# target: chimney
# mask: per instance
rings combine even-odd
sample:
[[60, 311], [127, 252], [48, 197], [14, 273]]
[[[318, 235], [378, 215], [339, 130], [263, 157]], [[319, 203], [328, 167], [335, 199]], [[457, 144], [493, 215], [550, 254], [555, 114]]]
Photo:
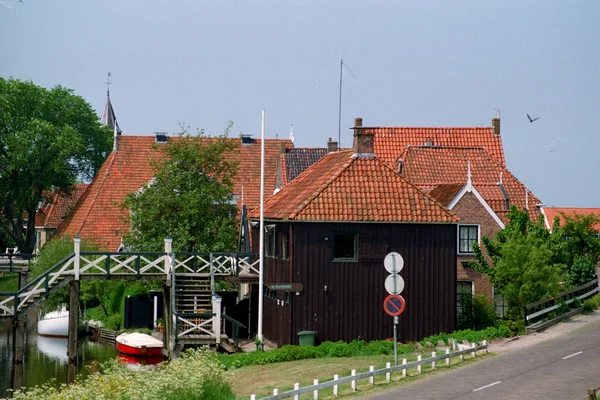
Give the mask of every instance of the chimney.
[[337, 141], [333, 141], [331, 137], [330, 139], [329, 137], [327, 145], [328, 153], [336, 152], [338, 149], [338, 143]]
[[354, 131], [354, 153], [361, 155], [374, 155], [374, 134], [365, 134], [363, 130], [362, 123], [362, 118], [355, 118]]
[[286, 143], [282, 142], [280, 144], [280, 153], [281, 155], [285, 155], [287, 151], [286, 147]]
[[496, 136], [500, 136], [500, 118], [501, 117], [497, 116], [493, 118], [492, 119], [492, 125], [495, 137]]

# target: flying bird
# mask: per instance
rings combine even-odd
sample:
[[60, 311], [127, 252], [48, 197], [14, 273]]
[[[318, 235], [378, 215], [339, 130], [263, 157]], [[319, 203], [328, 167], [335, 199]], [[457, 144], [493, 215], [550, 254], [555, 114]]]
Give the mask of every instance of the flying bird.
[[529, 114], [526, 114], [528, 118], [531, 123], [539, 119], [539, 117], [533, 118], [531, 118]]

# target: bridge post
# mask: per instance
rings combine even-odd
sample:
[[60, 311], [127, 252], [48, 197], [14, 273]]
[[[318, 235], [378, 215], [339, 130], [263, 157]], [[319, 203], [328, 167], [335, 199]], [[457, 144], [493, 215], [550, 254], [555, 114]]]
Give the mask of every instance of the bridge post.
[[22, 364], [24, 360], [25, 350], [26, 346], [25, 341], [26, 343], [26, 319], [21, 320], [16, 315], [13, 319], [13, 363], [18, 364]]
[[213, 332], [216, 337], [216, 343], [219, 344], [221, 337], [221, 307], [222, 299], [220, 295], [213, 294], [212, 299], [212, 311], [215, 315], [213, 317]]
[[80, 237], [76, 236], [74, 239], [74, 268], [75, 280], [79, 282], [80, 266], [80, 241], [81, 241]]
[[172, 263], [172, 238], [168, 237], [164, 239], [165, 251], [165, 252], [167, 256], [165, 262], [165, 272], [167, 276], [166, 277], [167, 282], [170, 283], [171, 281], [171, 274], [173, 266]]
[[[78, 363], [78, 339], [79, 305], [80, 280], [74, 280], [69, 283], [69, 315], [68, 338], [68, 364], [77, 365]], [[77, 254], [75, 260], [78, 260]]]

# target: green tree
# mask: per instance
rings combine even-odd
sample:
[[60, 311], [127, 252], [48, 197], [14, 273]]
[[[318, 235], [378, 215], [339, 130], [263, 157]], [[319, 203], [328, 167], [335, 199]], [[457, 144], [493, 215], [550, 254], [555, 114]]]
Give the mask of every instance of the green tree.
[[515, 320], [523, 317], [524, 306], [540, 299], [553, 297], [560, 292], [562, 288], [561, 284], [564, 280], [564, 265], [552, 263], [552, 253], [547, 244], [541, 243], [534, 235], [518, 233], [511, 236], [500, 250], [500, 258], [496, 261], [495, 271], [491, 279], [492, 283], [497, 290], [504, 295], [508, 303], [507, 313], [509, 318]]
[[569, 276], [569, 280], [573, 286], [578, 286], [588, 282], [595, 277], [595, 269], [596, 265], [600, 260], [600, 238], [594, 228], [595, 225], [600, 223], [600, 216], [592, 214], [590, 215], [582, 215], [576, 214], [572, 216], [563, 214], [565, 222], [561, 225], [558, 217], [554, 220], [552, 232], [558, 239], [561, 261], [568, 266]]
[[563, 246], [562, 233], [548, 231], [545, 226], [542, 217], [535, 222], [531, 220], [527, 211], [517, 209], [514, 205], [508, 215], [509, 223], [493, 238], [484, 237], [482, 241], [489, 258], [485, 257], [483, 249], [476, 243], [474, 249], [476, 260], [467, 264], [478, 271], [488, 275], [495, 289], [504, 295], [508, 303], [507, 315], [509, 319], [518, 320], [523, 317], [523, 309], [525, 305], [545, 297], [552, 297], [564, 288], [566, 265], [562, 262], [565, 258]]
[[172, 139], [166, 147], [166, 160], [153, 162], [154, 177], [146, 186], [126, 198], [124, 205], [129, 211], [130, 232], [124, 239], [126, 245], [140, 251], [163, 251], [165, 237], [172, 237], [174, 250], [206, 252], [211, 251], [231, 251], [235, 248], [237, 231], [235, 222], [237, 209], [233, 200], [233, 186], [232, 181], [237, 171], [237, 163], [232, 161], [231, 155], [237, 150], [238, 143], [227, 138], [231, 123], [227, 127], [223, 135], [207, 138], [201, 130], [193, 137], [184, 130], [177, 138]]
[[5, 232], [9, 232], [12, 239], [22, 253], [32, 253], [35, 245], [35, 233], [34, 224], [37, 207], [44, 199], [45, 193], [55, 188], [67, 191], [79, 178], [90, 179], [96, 173], [111, 149], [112, 131], [100, 124], [98, 117], [86, 101], [69, 90], [60, 86], [48, 89], [37, 86], [31, 82], [0, 78], [0, 188], [0, 224]]

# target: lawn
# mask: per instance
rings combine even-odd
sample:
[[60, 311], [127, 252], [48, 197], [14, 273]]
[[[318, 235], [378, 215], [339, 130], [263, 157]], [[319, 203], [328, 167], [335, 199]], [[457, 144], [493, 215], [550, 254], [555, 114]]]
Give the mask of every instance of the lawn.
[[[240, 368], [233, 371], [232, 392], [240, 399], [249, 399], [251, 394], [256, 394], [258, 398], [272, 394], [274, 388], [278, 388], [280, 393], [293, 389], [294, 383], [299, 382], [301, 388], [313, 384], [314, 379], [319, 379], [319, 383], [332, 380], [334, 375], [338, 374], [340, 378], [350, 375], [352, 369], [356, 369], [357, 373], [369, 371], [369, 367], [373, 365], [377, 369], [385, 368], [387, 362], [393, 363], [393, 356], [384, 355], [371, 356], [340, 358], [324, 358], [303, 360], [263, 365], [254, 365]], [[357, 383], [357, 391], [353, 394], [349, 384], [345, 384], [339, 387], [339, 397], [346, 397], [356, 395], [363, 395], [367, 392], [371, 393], [409, 382], [431, 374], [471, 363], [490, 355], [479, 355], [474, 360], [465, 355], [465, 360], [461, 363], [458, 357], [451, 359], [451, 367], [446, 367], [445, 361], [438, 361], [436, 370], [431, 371], [431, 364], [423, 365], [422, 374], [419, 375], [416, 368], [412, 368], [407, 371], [407, 378], [403, 378], [401, 371], [393, 373], [391, 383], [385, 382], [385, 374], [380, 375], [375, 378], [375, 384], [371, 386], [368, 379], [363, 379]], [[319, 391], [319, 399], [334, 398], [332, 388]], [[418, 352], [407, 357], [408, 362], [416, 360]], [[300, 399], [312, 399], [312, 393], [300, 395]], [[428, 358], [432, 354], [423, 354], [422, 358]], [[402, 363], [402, 357], [399, 357], [398, 363]]]

